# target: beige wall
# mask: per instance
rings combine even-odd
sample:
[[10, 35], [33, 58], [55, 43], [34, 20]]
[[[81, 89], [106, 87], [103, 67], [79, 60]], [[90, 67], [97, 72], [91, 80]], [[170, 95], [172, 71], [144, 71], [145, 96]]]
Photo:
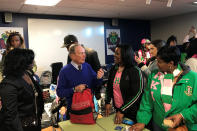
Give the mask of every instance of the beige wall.
[[151, 21], [151, 39], [153, 40], [158, 39], [162, 39], [166, 41], [170, 35], [175, 35], [177, 37], [178, 43], [178, 44], [182, 44], [185, 36], [188, 32], [191, 26], [194, 25], [197, 29], [197, 12], [193, 12], [195, 13], [192, 13], [181, 15], [170, 17], [154, 20]]

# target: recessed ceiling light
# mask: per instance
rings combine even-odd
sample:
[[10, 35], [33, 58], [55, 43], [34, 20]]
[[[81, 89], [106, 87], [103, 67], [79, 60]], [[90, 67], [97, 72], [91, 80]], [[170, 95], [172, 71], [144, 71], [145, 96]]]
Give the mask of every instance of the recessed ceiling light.
[[62, 0], [26, 0], [25, 3], [26, 4], [36, 5], [45, 6], [53, 6], [60, 2]]
[[171, 7], [173, 0], [168, 0], [167, 5], [167, 7]]
[[196, 2], [193, 2], [193, 4], [197, 4], [197, 0]]
[[150, 5], [151, 1], [152, 0], [146, 0], [146, 4]]

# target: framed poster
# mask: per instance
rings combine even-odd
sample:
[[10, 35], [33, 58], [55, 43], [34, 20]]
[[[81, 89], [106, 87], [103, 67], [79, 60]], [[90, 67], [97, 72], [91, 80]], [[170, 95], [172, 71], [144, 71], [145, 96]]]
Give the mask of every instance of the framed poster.
[[106, 35], [107, 49], [107, 55], [113, 55], [115, 51], [115, 48], [117, 44], [120, 44], [120, 29], [106, 29]]

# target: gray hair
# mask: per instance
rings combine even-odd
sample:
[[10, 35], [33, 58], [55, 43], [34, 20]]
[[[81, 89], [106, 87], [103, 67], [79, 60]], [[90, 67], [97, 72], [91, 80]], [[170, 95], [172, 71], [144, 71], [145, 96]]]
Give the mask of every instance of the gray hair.
[[78, 44], [72, 44], [69, 48], [69, 55], [72, 54], [76, 53], [75, 52], [75, 48], [78, 46], [80, 46], [84, 48], [82, 45]]

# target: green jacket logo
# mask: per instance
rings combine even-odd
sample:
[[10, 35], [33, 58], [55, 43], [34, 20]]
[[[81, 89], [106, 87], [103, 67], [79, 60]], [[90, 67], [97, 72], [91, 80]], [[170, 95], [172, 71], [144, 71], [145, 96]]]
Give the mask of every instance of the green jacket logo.
[[191, 96], [193, 91], [193, 88], [191, 86], [187, 86], [185, 91], [184, 92], [187, 96]]

